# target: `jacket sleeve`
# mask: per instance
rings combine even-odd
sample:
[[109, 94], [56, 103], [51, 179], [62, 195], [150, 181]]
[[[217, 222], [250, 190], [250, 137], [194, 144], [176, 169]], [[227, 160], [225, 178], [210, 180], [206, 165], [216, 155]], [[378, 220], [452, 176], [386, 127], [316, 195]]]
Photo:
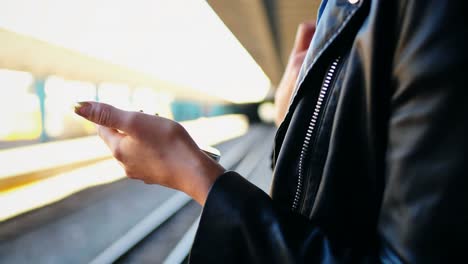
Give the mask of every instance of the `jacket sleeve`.
[[468, 103], [466, 77], [468, 73], [468, 36], [465, 18], [468, 14], [464, 1], [419, 0], [415, 1], [396, 1], [399, 24], [396, 31], [398, 41], [393, 54], [392, 78], [394, 83], [388, 120], [388, 144], [385, 157], [385, 184], [376, 234], [377, 238], [375, 247], [359, 252], [354, 250], [335, 251], [336, 248], [352, 248], [352, 245], [335, 248], [335, 242], [314, 223], [276, 207], [268, 195], [234, 172], [228, 172], [221, 176], [213, 186], [202, 214], [199, 228], [191, 253], [191, 262], [196, 263], [356, 263], [460, 263], [451, 261], [464, 255], [468, 242], [468, 158], [465, 154], [468, 150]]
[[376, 253], [378, 248], [369, 249], [357, 249], [352, 245], [339, 245], [322, 231], [320, 227], [304, 217], [298, 214], [278, 208], [268, 195], [260, 189], [235, 172], [230, 171], [220, 176], [212, 187], [204, 207], [195, 239], [190, 255], [190, 263], [267, 263], [271, 264], [310, 263], [377, 263]]
[[211, 189], [201, 217], [199, 226], [191, 252], [190, 263], [297, 263], [297, 259], [305, 259], [304, 254], [316, 257], [317, 263], [323, 263], [318, 259], [322, 256], [318, 254], [322, 249], [322, 245], [307, 245], [316, 241], [320, 243], [324, 241], [320, 231], [304, 218], [298, 215], [293, 215], [289, 212], [282, 212], [279, 208], [275, 208], [274, 204], [269, 196], [260, 189], [235, 172], [230, 171], [220, 176]]

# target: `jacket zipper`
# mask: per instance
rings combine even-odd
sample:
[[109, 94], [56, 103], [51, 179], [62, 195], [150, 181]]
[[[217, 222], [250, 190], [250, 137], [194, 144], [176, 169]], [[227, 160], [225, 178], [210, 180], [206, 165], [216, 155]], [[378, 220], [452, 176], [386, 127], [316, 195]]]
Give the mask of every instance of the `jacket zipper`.
[[323, 105], [324, 104], [329, 93], [329, 89], [331, 85], [339, 64], [341, 57], [337, 57], [333, 62], [329, 68], [326, 75], [323, 83], [311, 118], [309, 124], [303, 143], [299, 159], [298, 170], [297, 186], [292, 206], [293, 210], [296, 210], [299, 204], [301, 197], [303, 189], [303, 184], [305, 168], [304, 163], [310, 146], [312, 142], [312, 137], [318, 124], [319, 119]]

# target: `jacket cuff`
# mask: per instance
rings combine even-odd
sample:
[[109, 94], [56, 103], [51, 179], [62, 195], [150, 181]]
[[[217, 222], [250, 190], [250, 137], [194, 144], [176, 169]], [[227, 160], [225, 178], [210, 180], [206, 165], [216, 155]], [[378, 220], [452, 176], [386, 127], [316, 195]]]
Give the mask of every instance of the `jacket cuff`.
[[[190, 255], [190, 263], [218, 263], [222, 260], [223, 263], [240, 263], [242, 257], [248, 249], [245, 244], [242, 234], [242, 214], [249, 208], [248, 203], [268, 196], [266, 193], [237, 173], [229, 170], [217, 178], [209, 193], [202, 212], [199, 225], [192, 248]], [[216, 252], [216, 254], [207, 254], [207, 252]]]

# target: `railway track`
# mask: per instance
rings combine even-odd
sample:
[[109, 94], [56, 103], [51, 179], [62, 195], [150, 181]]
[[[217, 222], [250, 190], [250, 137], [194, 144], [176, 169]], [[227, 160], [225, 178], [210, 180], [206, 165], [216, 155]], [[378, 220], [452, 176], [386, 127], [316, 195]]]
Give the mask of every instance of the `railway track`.
[[[254, 179], [253, 171], [260, 165], [267, 165], [261, 161], [266, 161], [264, 157], [269, 157], [269, 152], [271, 149], [272, 138], [273, 134], [269, 131], [260, 129], [257, 135], [252, 135], [252, 137], [241, 142], [231, 151], [227, 153], [226, 161], [222, 165], [226, 168], [239, 171], [249, 179]], [[135, 226], [135, 230], [144, 230], [147, 232], [141, 232], [138, 239], [130, 234], [123, 236], [114, 244], [117, 247], [107, 249], [95, 259], [91, 263], [95, 264], [112, 263], [118, 260], [122, 256], [126, 254], [128, 259], [131, 254], [132, 249], [146, 237], [152, 233], [160, 225], [148, 225], [144, 221]], [[199, 218], [197, 217], [175, 246], [164, 259], [162, 263], [182, 263], [187, 257], [194, 239], [196, 230], [198, 226]], [[157, 209], [153, 215], [158, 215]], [[180, 210], [183, 206], [179, 205]], [[117, 248], [121, 250], [117, 252]], [[179, 199], [182, 200], [181, 196]]]
[[[112, 184], [81, 192], [56, 204], [17, 217], [0, 224], [0, 263], [30, 263], [31, 258], [37, 263], [144, 263], [146, 259], [153, 263], [181, 263], [186, 259], [198, 224], [198, 218], [201, 208], [184, 194], [158, 186], [146, 186], [127, 179]], [[245, 136], [220, 145], [223, 155], [221, 162], [225, 168], [239, 171], [251, 179], [266, 186], [270, 173], [266, 168], [274, 130], [270, 127], [261, 125], [252, 128]], [[265, 175], [266, 179], [255, 179], [254, 175]], [[255, 173], [263, 165], [263, 172]], [[146, 202], [138, 201], [138, 197]]]

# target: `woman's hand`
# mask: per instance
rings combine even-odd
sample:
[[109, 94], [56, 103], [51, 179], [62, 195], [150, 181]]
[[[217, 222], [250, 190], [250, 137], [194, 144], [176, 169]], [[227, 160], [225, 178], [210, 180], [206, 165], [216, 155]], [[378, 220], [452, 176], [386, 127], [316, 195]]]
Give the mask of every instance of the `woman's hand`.
[[159, 184], [185, 192], [203, 206], [210, 189], [216, 178], [224, 172], [224, 168], [202, 152], [184, 128], [178, 123], [161, 117], [137, 112], [130, 112], [121, 110], [106, 104], [94, 102], [81, 102], [75, 108], [76, 113], [98, 125], [98, 133], [111, 150], [113, 155], [121, 164], [130, 178], [139, 179], [148, 184]]
[[291, 53], [284, 73], [276, 91], [275, 96], [276, 115], [275, 122], [278, 127], [283, 120], [286, 114], [292, 94], [294, 90], [299, 73], [301, 67], [306, 55], [309, 46], [315, 32], [315, 23], [310, 22], [306, 22], [299, 25], [294, 45]]

